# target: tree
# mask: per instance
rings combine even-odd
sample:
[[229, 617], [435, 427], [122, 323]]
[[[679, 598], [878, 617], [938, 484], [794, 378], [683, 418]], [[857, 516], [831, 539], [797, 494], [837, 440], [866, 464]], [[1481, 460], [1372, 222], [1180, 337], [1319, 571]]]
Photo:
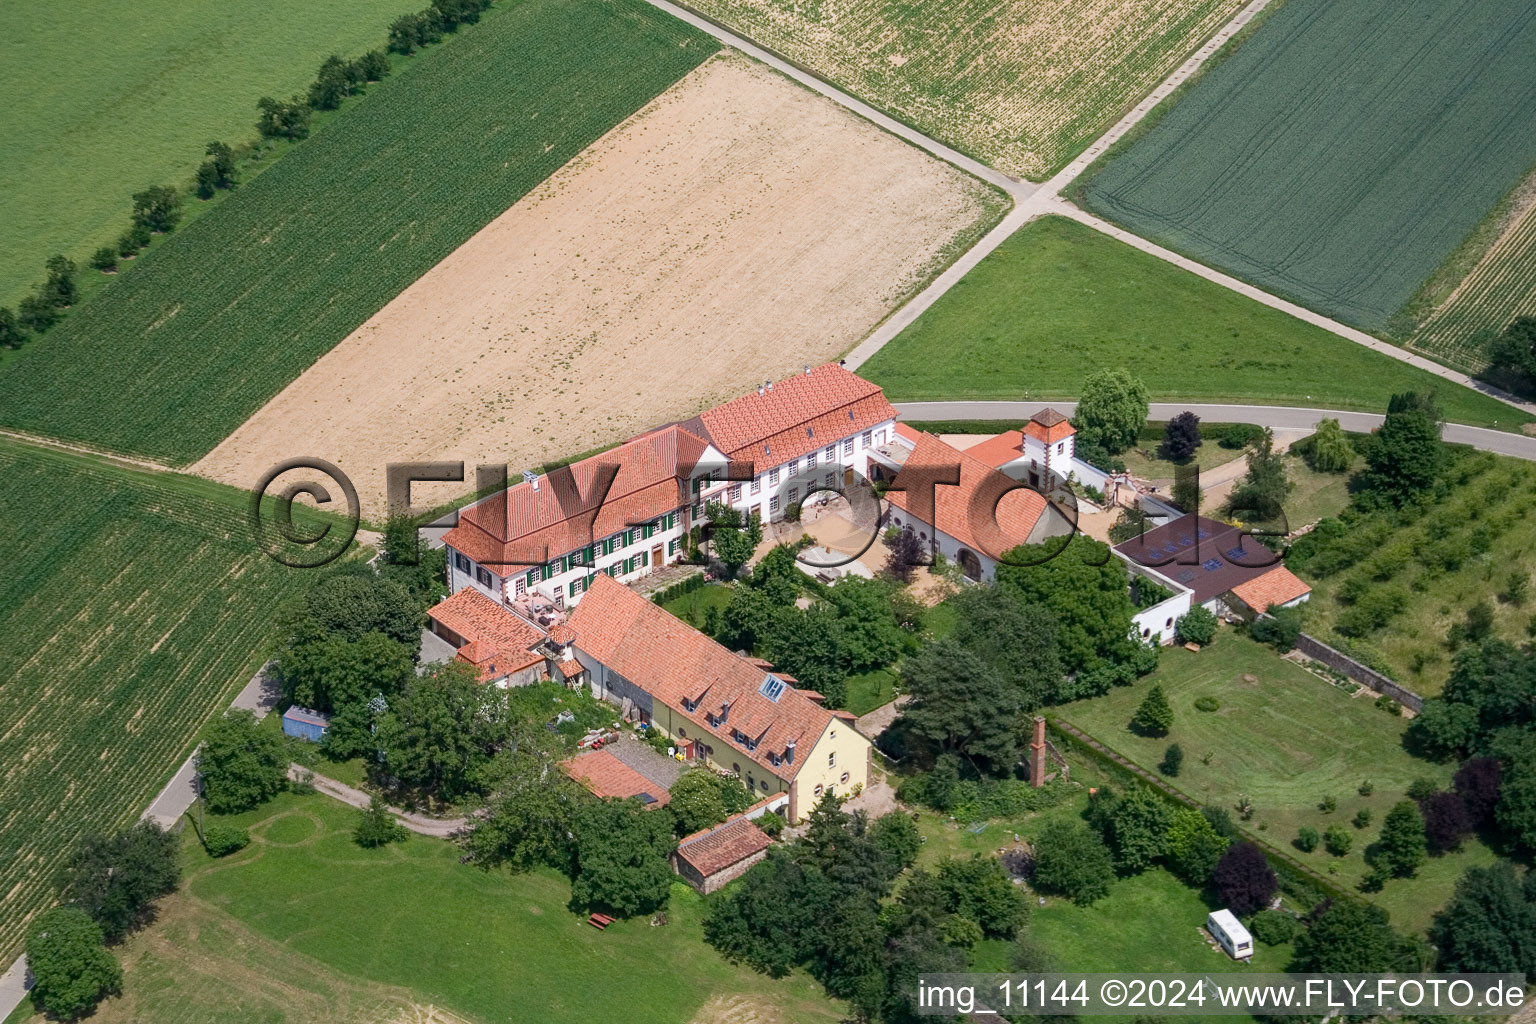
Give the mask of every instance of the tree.
[[893, 875], [909, 867], [914, 863], [922, 841], [916, 824], [910, 816], [899, 811], [891, 811], [879, 817], [870, 825], [868, 833], [871, 842], [892, 868]]
[[1374, 866], [1399, 877], [1411, 877], [1426, 855], [1425, 823], [1418, 807], [1410, 800], [1403, 800], [1394, 805], [1384, 818], [1382, 831], [1378, 841], [1368, 853], [1368, 858]]
[[1171, 461], [1178, 463], [1184, 463], [1193, 456], [1201, 443], [1199, 417], [1192, 412], [1185, 411], [1170, 419], [1165, 426], [1164, 437], [1162, 445], [1165, 456]]
[[1349, 973], [1372, 974], [1415, 969], [1410, 947], [1390, 928], [1385, 910], [1354, 900], [1332, 902], [1297, 940], [1294, 960], [1287, 970], [1298, 973]]
[[1366, 469], [1361, 473], [1355, 501], [1363, 507], [1395, 507], [1416, 499], [1428, 491], [1442, 475], [1450, 457], [1440, 435], [1440, 414], [1433, 395], [1409, 392], [1392, 396], [1384, 422], [1366, 451]]
[[1135, 712], [1131, 722], [1132, 729], [1141, 734], [1155, 736], [1164, 736], [1171, 730], [1174, 719], [1173, 710], [1160, 684], [1154, 684]]
[[838, 898], [836, 890], [818, 869], [803, 866], [792, 857], [792, 851], [779, 847], [770, 850], [768, 858], [751, 868], [738, 884], [710, 901], [704, 924], [705, 939], [726, 957], [774, 977], [782, 977], [809, 956], [812, 935], [820, 923], [825, 908]]
[[74, 1020], [89, 1014], [104, 997], [121, 990], [122, 972], [116, 960], [105, 947], [101, 928], [83, 911], [74, 907], [59, 907], [44, 913], [29, 928], [26, 941], [27, 962], [35, 980], [32, 995], [34, 1006], [40, 1011], [63, 1020]]
[[1104, 693], [1111, 685], [1129, 683], [1139, 669], [1137, 644], [1131, 640], [1134, 607], [1129, 594], [1128, 575], [1123, 562], [1111, 554], [1105, 544], [1080, 535], [1065, 544], [1028, 545], [1013, 549], [997, 570], [997, 586], [1009, 591], [1020, 604], [1046, 609], [1054, 620], [1062, 671], [1076, 674], [1073, 687], [1062, 687], [1054, 699], [1062, 701]]
[[1278, 879], [1262, 850], [1253, 843], [1244, 841], [1232, 844], [1223, 855], [1213, 871], [1213, 880], [1224, 904], [1240, 915], [1252, 914], [1267, 906], [1278, 889]]
[[132, 220], [135, 225], [154, 233], [165, 233], [173, 230], [182, 215], [180, 195], [174, 187], [165, 185], [151, 187], [132, 195], [133, 208]]
[[215, 171], [215, 186], [220, 189], [227, 189], [234, 186], [236, 178], [236, 163], [233, 151], [229, 146], [216, 140], [208, 143], [205, 149], [205, 155]]
[[419, 603], [405, 586], [396, 580], [370, 573], [338, 573], [327, 576], [310, 588], [289, 624], [289, 643], [295, 646], [335, 636], [354, 642], [369, 633], [381, 633], [402, 645], [414, 656], [419, 649], [425, 616]]
[[1174, 743], [1168, 746], [1159, 767], [1162, 774], [1169, 777], [1176, 777], [1180, 774], [1184, 758], [1184, 753], [1180, 744]]
[[1295, 845], [1304, 852], [1311, 852], [1315, 851], [1320, 841], [1320, 836], [1316, 827], [1304, 826], [1299, 829]]
[[890, 550], [883, 572], [888, 578], [901, 583], [908, 583], [912, 580], [915, 568], [926, 561], [927, 554], [916, 534], [909, 526], [894, 530], [894, 536], [888, 540]]
[[1473, 819], [1461, 797], [1454, 792], [1436, 792], [1421, 803], [1426, 850], [1436, 856], [1459, 849], [1462, 843], [1475, 829]]
[[45, 333], [59, 321], [61, 315], [56, 307], [40, 294], [23, 296], [18, 305], [17, 323], [24, 331], [37, 334]]
[[263, 138], [283, 138], [292, 141], [301, 141], [309, 135], [311, 112], [305, 97], [297, 94], [291, 101], [285, 102], [263, 96], [258, 102], [259, 116], [256, 129]]
[[580, 906], [606, 908], [622, 918], [655, 911], [667, 903], [673, 874], [664, 857], [672, 845], [670, 817], [645, 810], [636, 799], [590, 801], [577, 810], [575, 826], [575, 874], [572, 886], [572, 902]]
[[78, 287], [75, 280], [77, 268], [73, 261], [62, 255], [55, 255], [47, 260], [45, 266], [47, 276], [42, 288], [42, 298], [56, 308], [67, 308], [73, 305], [78, 297]]
[[14, 312], [9, 307], [0, 307], [0, 348], [15, 349], [20, 347], [25, 338], [25, 334]]
[[713, 552], [725, 567], [727, 579], [734, 579], [742, 567], [751, 557], [764, 536], [761, 520], [755, 511], [749, 515], [744, 515], [737, 510], [719, 502], [709, 502], [707, 513], [711, 527], [711, 544]]
[[1093, 822], [1102, 829], [1106, 843], [1112, 851], [1117, 869], [1132, 872], [1141, 872], [1168, 854], [1169, 834], [1174, 812], [1169, 804], [1146, 787], [1135, 786], [1123, 794], [1111, 797], [1101, 793], [1092, 810]]
[[1488, 357], [1493, 368], [1507, 372], [1522, 379], [1518, 382], [1528, 389], [1536, 380], [1536, 316], [1518, 316], [1489, 342]]
[[1249, 521], [1272, 521], [1282, 518], [1286, 496], [1291, 488], [1282, 455], [1274, 450], [1272, 431], [1266, 429], [1263, 435], [1248, 453], [1248, 468], [1244, 477], [1233, 489], [1228, 500], [1228, 507], [1234, 516]]
[[1255, 915], [1250, 923], [1250, 929], [1257, 940], [1268, 945], [1280, 945], [1293, 941], [1300, 927], [1296, 918], [1281, 910], [1264, 910]]
[[209, 810], [222, 814], [236, 813], [253, 808], [286, 788], [289, 763], [279, 734], [260, 729], [254, 714], [244, 708], [227, 712], [209, 726], [197, 755], [197, 766], [202, 782], [202, 791]]
[[893, 586], [887, 582], [849, 575], [827, 591], [827, 600], [836, 612], [837, 644], [843, 672], [853, 674], [863, 673], [893, 664], [907, 645], [907, 638], [896, 621], [892, 602]]
[[[89, 264], [92, 268], [105, 273], [115, 272], [118, 265], [118, 254], [113, 246], [104, 246], [99, 248], [94, 252]], [[9, 310], [4, 310], [5, 314], [9, 315]]]
[[529, 744], [520, 744], [518, 748], [501, 751], [487, 770], [487, 787], [494, 795], [485, 814], [477, 818], [467, 841], [474, 862], [486, 868], [501, 865], [515, 871], [526, 871], [543, 864], [569, 873], [574, 856], [570, 838], [574, 831], [577, 808], [588, 800], [584, 790], [561, 771], [553, 759], [531, 749]]
[[[680, 838], [724, 821], [728, 815], [718, 778], [709, 768], [697, 766], [682, 774], [671, 788], [668, 809], [675, 821], [675, 832]], [[740, 783], [735, 787], [741, 789]]]
[[1474, 829], [1483, 827], [1490, 821], [1498, 801], [1501, 775], [1500, 764], [1497, 758], [1491, 757], [1471, 758], [1463, 763], [1454, 775], [1453, 790], [1461, 799], [1473, 823]]
[[1062, 683], [1062, 667], [1058, 656], [1055, 619], [1047, 609], [1023, 604], [1011, 589], [990, 585], [966, 587], [949, 602], [957, 614], [957, 623], [951, 636], [958, 643], [970, 651], [1014, 691], [1022, 711], [1031, 712], [1043, 705], [1059, 700]]
[[1089, 905], [1108, 894], [1114, 871], [1111, 853], [1099, 834], [1080, 821], [1057, 819], [1043, 827], [1035, 844], [1034, 886], [1041, 891], [1063, 895], [1079, 905]]
[[949, 911], [976, 922], [985, 938], [1012, 939], [1028, 920], [1028, 905], [1022, 891], [1014, 885], [1007, 869], [994, 857], [983, 858], [977, 853], [968, 859], [949, 859], [940, 866], [938, 880]]
[[434, 10], [430, 8], [422, 13], [403, 15], [390, 25], [388, 44], [388, 51], [405, 55], [413, 53], [417, 47], [429, 45], [440, 41], [442, 34], [442, 28]]
[[1350, 441], [1343, 431], [1338, 420], [1334, 418], [1324, 418], [1317, 423], [1314, 434], [1306, 450], [1308, 462], [1311, 468], [1319, 472], [1336, 473], [1346, 471], [1353, 462], [1356, 453]]
[[1148, 416], [1148, 391], [1142, 382], [1123, 369], [1099, 371], [1088, 376], [1084, 383], [1074, 419], [1079, 445], [1084, 443], [1101, 448], [1111, 455], [1119, 454], [1133, 446]]
[[1469, 868], [1457, 883], [1453, 897], [1436, 916], [1427, 935], [1439, 952], [1436, 968], [1441, 971], [1472, 973], [1517, 973], [1536, 974], [1536, 884], [1528, 880], [1523, 888], [1511, 862], [1501, 861], [1490, 866]]
[[403, 841], [408, 835], [407, 829], [396, 820], [383, 800], [376, 794], [370, 797], [369, 807], [359, 812], [359, 819], [353, 833], [354, 840], [357, 844], [366, 848], [377, 848], [399, 841]]
[[930, 644], [902, 664], [903, 685], [912, 698], [903, 710], [901, 718], [913, 736], [925, 741], [935, 752], [954, 752], [976, 763], [981, 770], [999, 773], [1010, 770], [1019, 759], [1021, 708], [1019, 694], [974, 653], [950, 636]]
[[118, 256], [125, 258], [134, 258], [138, 252], [150, 244], [151, 234], [147, 228], [138, 224], [134, 224], [121, 235], [117, 243]]
[[1300, 608], [1286, 608], [1270, 606], [1265, 615], [1261, 615], [1248, 624], [1249, 636], [1257, 642], [1268, 644], [1282, 654], [1293, 649], [1302, 632], [1303, 614]]
[[341, 101], [351, 94], [353, 83], [349, 64], [338, 56], [332, 55], [323, 62], [317, 74], [317, 78], [310, 86], [308, 92], [308, 103], [311, 108], [317, 110], [333, 110], [340, 106]]
[[216, 172], [210, 162], [205, 162], [197, 168], [194, 193], [197, 198], [203, 200], [211, 199], [215, 193], [216, 189], [215, 181]]
[[382, 760], [369, 767], [380, 780], [420, 790], [423, 794], [450, 802], [481, 788], [476, 775], [509, 737], [505, 711], [506, 691], [480, 685], [474, 668], [460, 661], [435, 666], [408, 682], [404, 690], [390, 701], [389, 709], [378, 719], [376, 741]]
[[397, 640], [378, 632], [367, 632], [353, 641], [342, 635], [332, 635], [287, 649], [278, 659], [277, 670], [284, 698], [299, 705], [328, 713], [350, 704], [365, 702], [380, 694], [387, 697], [399, 692], [414, 674], [414, 664], [410, 650]]
[[1218, 625], [1215, 615], [1202, 605], [1195, 605], [1175, 622], [1176, 639], [1182, 643], [1194, 643], [1204, 647], [1214, 640]]
[[1192, 886], [1202, 887], [1210, 880], [1216, 865], [1231, 841], [1219, 832], [1199, 810], [1185, 807], [1176, 809], [1168, 826], [1166, 858], [1172, 870]]
[[146, 820], [114, 834], [90, 833], [82, 839], [60, 871], [56, 883], [63, 900], [84, 910], [100, 925], [107, 941], [115, 942], [152, 919], [154, 900], [175, 890], [181, 877], [177, 836]]
[[367, 52], [353, 62], [354, 77], [364, 82], [377, 82], [388, 76], [391, 70], [390, 61], [383, 51], [375, 49]]
[[1330, 854], [1340, 857], [1345, 856], [1350, 852], [1353, 844], [1353, 836], [1343, 825], [1332, 825], [1324, 831], [1323, 838], [1324, 846]]

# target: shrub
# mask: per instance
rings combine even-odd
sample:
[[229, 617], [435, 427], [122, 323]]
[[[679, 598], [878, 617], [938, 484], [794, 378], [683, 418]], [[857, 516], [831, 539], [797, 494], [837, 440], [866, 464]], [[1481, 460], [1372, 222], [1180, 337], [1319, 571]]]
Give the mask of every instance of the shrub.
[[1202, 606], [1196, 606], [1175, 622], [1176, 636], [1180, 642], [1191, 642], [1204, 646], [1210, 644], [1215, 637], [1218, 623], [1215, 615]]
[[1401, 704], [1396, 700], [1386, 695], [1380, 695], [1375, 702], [1375, 706], [1395, 716], [1400, 716], [1402, 711]]
[[181, 199], [175, 187], [162, 185], [151, 187], [132, 196], [133, 207], [132, 218], [134, 224], [145, 228], [154, 234], [172, 231], [181, 218]]
[[354, 830], [354, 839], [358, 845], [369, 848], [379, 847], [407, 838], [407, 830], [393, 816], [378, 795], [371, 796], [369, 807], [361, 812], [358, 823]]
[[111, 272], [117, 269], [119, 253], [113, 246], [104, 246], [97, 249], [90, 260], [90, 267], [104, 273]]
[[1365, 797], [1369, 797], [1374, 791], [1374, 784], [1369, 780], [1364, 780], [1357, 789], [1360, 796]]
[[1255, 939], [1267, 945], [1282, 945], [1293, 940], [1301, 928], [1300, 922], [1289, 914], [1279, 910], [1263, 910], [1256, 914], [1250, 922], [1250, 929]]
[[1300, 828], [1294, 845], [1304, 852], [1312, 852], [1317, 848], [1320, 838], [1317, 829], [1307, 826]]
[[1195, 700], [1194, 705], [1197, 710], [1208, 713], [1217, 711], [1220, 706], [1218, 699], [1211, 696], [1202, 696]]
[[1337, 808], [1337, 801], [1335, 797], [1330, 794], [1325, 796], [1319, 803], [1319, 809], [1324, 813], [1333, 813]]
[[216, 823], [205, 828], [202, 838], [205, 849], [211, 856], [217, 858], [226, 856], [244, 848], [249, 842], [249, 835], [246, 829], [223, 823]]
[[785, 819], [776, 812], [768, 811], [754, 820], [754, 824], [763, 832], [771, 838], [777, 838], [782, 832], [786, 824]]
[[1063, 895], [1080, 905], [1088, 905], [1107, 895], [1114, 872], [1110, 851], [1098, 833], [1081, 821], [1059, 819], [1045, 826], [1036, 843], [1034, 885], [1039, 890]]
[[1330, 827], [1323, 833], [1324, 844], [1329, 853], [1342, 857], [1349, 853], [1353, 844], [1353, 835], [1342, 826], [1335, 825]]
[[1352, 820], [1353, 826], [1357, 829], [1363, 829], [1368, 827], [1372, 820], [1372, 811], [1368, 808], [1360, 808]]
[[1245, 448], [1261, 439], [1264, 435], [1264, 428], [1253, 424], [1238, 424], [1229, 424], [1222, 432], [1218, 443], [1223, 447], [1230, 449], [1238, 449]]
[[151, 237], [151, 232], [141, 225], [135, 224], [123, 233], [118, 240], [117, 247], [118, 255], [125, 258], [131, 258], [150, 243]]
[[785, 521], [790, 522], [799, 522], [801, 517], [801, 502], [790, 502], [785, 509]]
[[1302, 630], [1301, 610], [1294, 608], [1272, 608], [1268, 614], [1257, 618], [1248, 625], [1249, 635], [1255, 640], [1269, 645], [1282, 654], [1293, 649]]

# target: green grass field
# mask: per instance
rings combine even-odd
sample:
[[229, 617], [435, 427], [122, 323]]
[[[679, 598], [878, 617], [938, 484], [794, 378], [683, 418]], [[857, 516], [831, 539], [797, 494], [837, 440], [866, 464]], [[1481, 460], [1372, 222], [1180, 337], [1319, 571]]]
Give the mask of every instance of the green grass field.
[[[1169, 744], [1177, 741], [1186, 753], [1181, 774], [1169, 781], [1199, 802], [1232, 810], [1241, 795], [1251, 798], [1256, 812], [1247, 826], [1273, 845], [1287, 850], [1316, 870], [1349, 886], [1365, 874], [1364, 849], [1374, 840], [1387, 811], [1418, 777], [1448, 784], [1451, 768], [1411, 757], [1400, 745], [1406, 721], [1374, 706], [1374, 701], [1352, 695], [1226, 628], [1211, 647], [1194, 654], [1181, 648], [1164, 649], [1157, 673], [1133, 686], [1059, 708], [1059, 717], [1154, 772]], [[1464, 851], [1430, 861], [1415, 879], [1390, 881], [1384, 891], [1369, 898], [1388, 908], [1399, 927], [1422, 928], [1447, 898], [1464, 867], [1489, 860], [1488, 851], [1474, 840]], [[1163, 685], [1175, 712], [1175, 724], [1168, 737], [1146, 737], [1130, 731], [1129, 721], [1154, 681]], [[1306, 855], [1290, 845], [1305, 824], [1320, 830], [1341, 823], [1354, 835], [1354, 847], [1346, 857], [1338, 858], [1320, 849]], [[1374, 820], [1365, 830], [1354, 830], [1349, 823], [1360, 808], [1370, 808]], [[1214, 696], [1221, 705], [1216, 712], [1200, 712], [1193, 704], [1201, 696]], [[1336, 799], [1338, 809], [1328, 815], [1317, 806], [1327, 795]], [[1372, 794], [1364, 797], [1357, 791], [1364, 781], [1372, 782]]]
[[[401, 1005], [436, 1006], [479, 1024], [537, 1021], [547, 1024], [626, 1020], [641, 1024], [718, 1024], [742, 1020], [836, 1022], [840, 1013], [803, 974], [778, 981], [723, 961], [702, 939], [703, 899], [680, 883], [674, 886], [665, 927], [652, 927], [644, 916], [598, 931], [567, 909], [569, 880], [549, 870], [515, 875], [460, 864], [458, 846], [417, 836], [383, 849], [365, 851], [350, 839], [357, 812], [322, 796], [285, 796], [233, 820], [251, 829], [251, 846], [220, 862], [206, 857], [187, 830], [185, 891], [170, 901], [166, 922], [130, 941], [124, 998], [108, 1002], [93, 1020], [217, 1024], [264, 1020], [325, 1024], [373, 1024], [426, 1019], [390, 1012]], [[163, 963], [193, 965], [192, 978], [168, 976]]]
[[701, 629], [709, 608], [722, 609], [729, 603], [733, 589], [727, 584], [705, 584], [696, 590], [673, 599], [662, 605], [665, 610]]
[[1103, 168], [1085, 190], [1090, 207], [1137, 232], [1317, 310], [1368, 329], [1380, 329], [1536, 162], [1536, 136], [1527, 130], [1536, 112], [1536, 12], [1522, 3], [1424, 0], [1289, 0], [1244, 45], [1202, 79], [1138, 142]]
[[0, 960], [14, 953], [27, 918], [51, 900], [49, 877], [61, 852], [87, 829], [114, 827], [134, 820], [189, 751], [199, 727], [230, 700], [262, 663], [282, 602], [312, 580], [312, 574], [285, 568], [260, 553], [250, 539], [244, 495], [204, 481], [118, 469], [98, 461], [0, 440], [0, 557], [6, 567], [0, 589], [0, 680], [0, 760], [7, 768], [0, 780], [0, 885]]
[[1154, 401], [1213, 401], [1382, 411], [1393, 392], [1437, 387], [1448, 421], [1512, 428], [1530, 418], [1495, 400], [1447, 382], [1262, 305], [1065, 218], [1047, 217], [1030, 223], [994, 251], [918, 319], [860, 368], [860, 373], [885, 387], [891, 400], [1076, 398], [1086, 376], [1102, 368], [1124, 367], [1144, 380]]
[[6, 425], [185, 464], [208, 450], [370, 315], [580, 151], [713, 53], [714, 42], [638, 0], [529, 0], [503, 6], [377, 86], [310, 140], [153, 252], [0, 371], [0, 417]]
[[207, 142], [216, 138], [233, 145], [255, 138], [256, 100], [264, 95], [286, 97], [308, 86], [322, 60], [334, 52], [350, 57], [383, 44], [390, 20], [421, 5], [411, 0], [342, 0], [321, 4], [287, 0], [190, 5], [158, 0], [128, 5], [97, 0], [9, 5], [0, 16], [0, 56], [8, 71], [0, 80], [0, 107], [7, 111], [6, 159], [0, 162], [0, 217], [10, 241], [0, 254], [0, 305], [14, 305], [19, 295], [41, 280], [43, 259], [61, 251], [83, 265], [95, 247], [112, 242], [128, 225], [131, 194], [151, 184], [180, 184], [194, 173]]

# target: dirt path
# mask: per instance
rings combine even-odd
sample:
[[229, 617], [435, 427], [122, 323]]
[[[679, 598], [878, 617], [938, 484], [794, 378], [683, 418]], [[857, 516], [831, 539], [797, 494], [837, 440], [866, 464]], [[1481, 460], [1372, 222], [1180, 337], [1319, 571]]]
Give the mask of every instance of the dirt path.
[[[444, 818], [433, 818], [390, 806], [389, 811], [408, 829], [419, 834], [440, 838], [449, 838], [467, 828], [472, 820], [468, 817]], [[302, 765], [291, 763], [288, 778], [298, 780], [306, 771], [312, 775], [311, 781], [318, 792], [359, 809], [365, 809], [370, 806], [371, 796], [360, 790], [324, 776], [313, 773]]]

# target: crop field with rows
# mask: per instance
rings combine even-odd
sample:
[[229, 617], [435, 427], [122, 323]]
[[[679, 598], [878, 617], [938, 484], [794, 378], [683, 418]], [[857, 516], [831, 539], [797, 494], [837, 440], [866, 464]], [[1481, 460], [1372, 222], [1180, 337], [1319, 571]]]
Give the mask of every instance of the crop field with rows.
[[1159, 82], [1241, 8], [1241, 0], [1010, 0], [1004, 3], [963, 0], [945, 4], [915, 4], [889, 0], [694, 0], [693, 6], [921, 130], [1012, 175], [1041, 180], [1058, 170]]
[[1462, 281], [1413, 334], [1411, 344], [1448, 361], [1475, 370], [1486, 366], [1486, 341], [1519, 315], [1536, 315], [1536, 196], [1514, 219]]
[[1149, 131], [1087, 183], [1086, 204], [1129, 229], [1311, 308], [1368, 330], [1380, 330], [1536, 162], [1536, 75], [1536, 7], [1518, 0], [1289, 0], [1225, 61], [1205, 75]]
[[713, 41], [638, 0], [526, 0], [502, 6], [376, 87], [320, 132], [156, 249], [0, 371], [0, 420], [11, 427], [185, 464], [204, 454], [341, 339], [546, 177], [717, 50]]
[[251, 540], [242, 493], [189, 478], [117, 469], [101, 461], [0, 440], [0, 565], [0, 636], [0, 767], [0, 961], [16, 952], [29, 917], [53, 899], [50, 879], [62, 853], [87, 829], [116, 827], [134, 821], [190, 750], [202, 724], [227, 704], [263, 662], [278, 611], [286, 597], [313, 580], [311, 574], [285, 568], [259, 552]]

